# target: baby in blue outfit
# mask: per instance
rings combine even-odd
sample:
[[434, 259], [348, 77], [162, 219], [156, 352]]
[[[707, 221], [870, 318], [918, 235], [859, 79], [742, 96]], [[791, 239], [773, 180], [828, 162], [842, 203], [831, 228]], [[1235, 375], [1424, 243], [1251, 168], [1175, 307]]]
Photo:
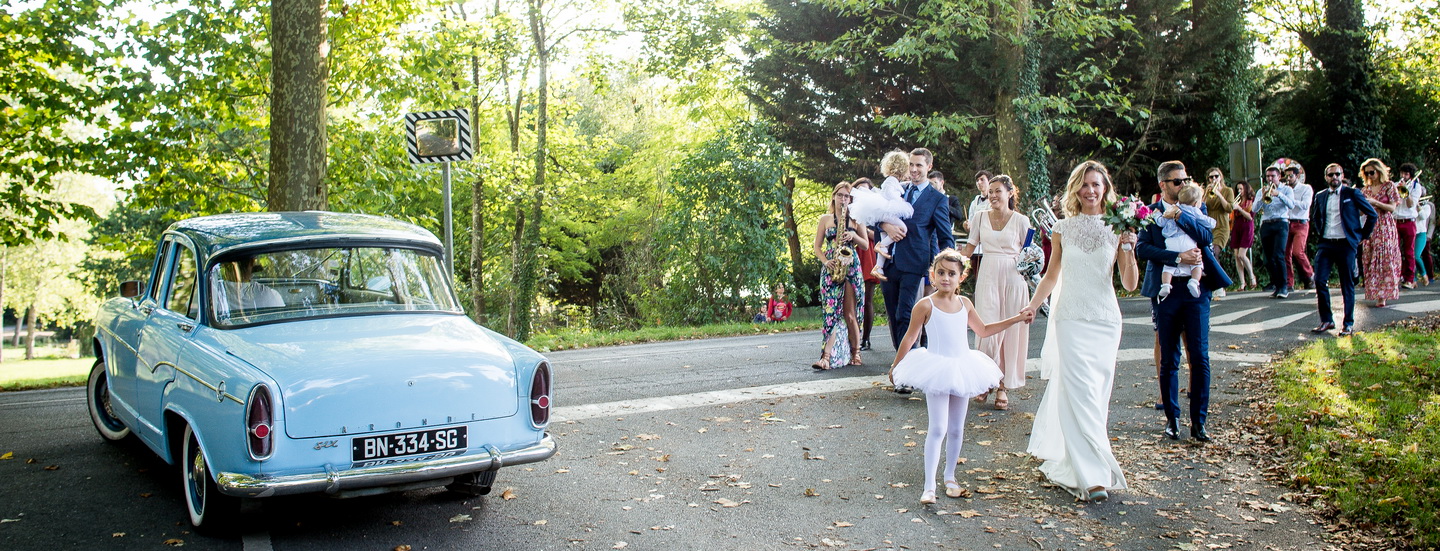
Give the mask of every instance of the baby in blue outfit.
[[[1158, 221], [1168, 251], [1185, 252], [1199, 247], [1197, 242], [1182, 230], [1176, 222], [1182, 211], [1190, 213], [1198, 219], [1201, 225], [1213, 229], [1217, 222], [1203, 213], [1200, 209], [1206, 192], [1199, 185], [1187, 185], [1178, 192], [1177, 208], [1170, 209], [1163, 213]], [[1182, 264], [1175, 266], [1163, 266], [1161, 273], [1161, 284], [1158, 296], [1162, 300], [1170, 295], [1172, 288], [1172, 278], [1177, 276], [1190, 278], [1186, 285], [1192, 296], [1201, 297], [1200, 281], [1203, 275], [1203, 262], [1192, 265]]]

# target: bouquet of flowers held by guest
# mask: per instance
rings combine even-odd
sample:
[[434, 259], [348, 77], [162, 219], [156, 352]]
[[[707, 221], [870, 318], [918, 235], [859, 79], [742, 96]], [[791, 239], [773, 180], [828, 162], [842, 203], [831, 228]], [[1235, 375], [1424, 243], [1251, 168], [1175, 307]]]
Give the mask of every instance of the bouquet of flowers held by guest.
[[[1150, 208], [1134, 196], [1122, 196], [1106, 208], [1103, 218], [1104, 222], [1111, 227], [1112, 231], [1118, 235], [1126, 231], [1137, 233], [1142, 229], [1156, 221], [1154, 219], [1160, 212]], [[1127, 243], [1123, 249], [1131, 251], [1131, 246]]]

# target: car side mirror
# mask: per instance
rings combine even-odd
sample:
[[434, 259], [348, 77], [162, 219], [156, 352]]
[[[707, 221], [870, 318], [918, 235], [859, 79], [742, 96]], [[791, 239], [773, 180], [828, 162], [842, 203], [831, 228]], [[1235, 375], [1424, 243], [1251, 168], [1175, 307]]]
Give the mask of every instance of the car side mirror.
[[125, 281], [120, 284], [120, 293], [122, 298], [135, 298], [139, 296], [143, 293], [143, 285], [140, 281], [131, 280], [129, 281]]

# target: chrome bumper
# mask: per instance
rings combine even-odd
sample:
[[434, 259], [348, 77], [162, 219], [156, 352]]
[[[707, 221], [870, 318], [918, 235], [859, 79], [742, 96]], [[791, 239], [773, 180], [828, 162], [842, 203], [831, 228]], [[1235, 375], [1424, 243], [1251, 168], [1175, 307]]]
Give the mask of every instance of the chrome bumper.
[[547, 433], [538, 444], [524, 448], [501, 451], [487, 444], [488, 455], [472, 455], [426, 461], [340, 470], [327, 468], [327, 472], [282, 476], [256, 475], [222, 472], [217, 475], [218, 490], [229, 496], [257, 498], [304, 493], [322, 492], [332, 494], [347, 490], [401, 485], [456, 476], [469, 473], [494, 470], [505, 466], [543, 461], [555, 454], [557, 448], [553, 437]]

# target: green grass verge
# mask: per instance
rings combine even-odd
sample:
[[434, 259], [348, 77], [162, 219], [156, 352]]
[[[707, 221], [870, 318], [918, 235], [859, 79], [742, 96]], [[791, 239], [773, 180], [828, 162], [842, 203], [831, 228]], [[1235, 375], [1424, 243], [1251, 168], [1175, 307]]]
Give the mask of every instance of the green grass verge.
[[15, 360], [10, 358], [23, 357], [23, 351], [16, 355], [12, 355], [11, 349], [6, 349], [5, 354], [6, 361], [0, 363], [0, 391], [28, 390], [72, 386], [80, 386], [86, 384], [90, 369], [94, 362], [94, 358]]
[[600, 332], [581, 330], [563, 330], [550, 333], [534, 335], [526, 344], [541, 353], [561, 350], [651, 342], [683, 340], [717, 337], [750, 335], [805, 330], [818, 330], [821, 326], [820, 320], [800, 320], [769, 324], [735, 323], [717, 324], [689, 327], [654, 327], [630, 331]]
[[1275, 366], [1276, 432], [1285, 438], [1296, 482], [1321, 494], [1344, 515], [1360, 522], [1389, 527], [1423, 549], [1440, 545], [1440, 464], [1435, 458], [1440, 455], [1440, 363], [1437, 359], [1437, 318], [1430, 318], [1426, 327], [1394, 327], [1349, 338], [1324, 339], [1302, 348]]

